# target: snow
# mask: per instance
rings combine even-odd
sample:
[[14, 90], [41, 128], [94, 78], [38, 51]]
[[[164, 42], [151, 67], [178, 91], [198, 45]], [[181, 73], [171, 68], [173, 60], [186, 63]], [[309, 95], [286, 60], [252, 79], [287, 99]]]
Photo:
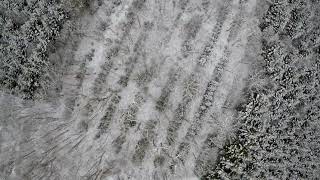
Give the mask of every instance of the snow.
[[[246, 55], [248, 36], [252, 34], [255, 18], [253, 13], [256, 1], [250, 0], [245, 4], [245, 21], [242, 25], [236, 38], [229, 42], [227, 41], [232, 23], [240, 10], [238, 0], [233, 0], [225, 20], [222, 24], [221, 32], [207, 61], [203, 59], [203, 66], [198, 66], [198, 59], [203, 50], [205, 45], [210, 39], [211, 33], [217, 20], [216, 15], [223, 4], [223, 0], [211, 2], [209, 7], [213, 9], [208, 13], [197, 0], [191, 0], [185, 12], [173, 5], [176, 1], [155, 1], [147, 0], [145, 6], [139, 11], [134, 11], [136, 19], [128, 34], [124, 34], [120, 28], [122, 23], [126, 21], [126, 14], [131, 10], [134, 0], [129, 0], [116, 7], [109, 18], [104, 11], [111, 3], [107, 1], [93, 15], [87, 14], [81, 21], [84, 36], [80, 40], [77, 48], [74, 53], [74, 65], [69, 67], [70, 75], [63, 76], [63, 89], [59, 98], [59, 104], [54, 106], [49, 102], [36, 104], [29, 108], [22, 106], [23, 112], [9, 114], [14, 119], [19, 119], [25, 113], [30, 113], [31, 109], [39, 113], [49, 111], [54, 112], [47, 116], [59, 118], [56, 123], [48, 120], [38, 120], [26, 139], [35, 139], [36, 143], [26, 147], [19, 146], [23, 135], [10, 135], [11, 129], [10, 125], [0, 124], [1, 136], [1, 152], [14, 146], [20, 155], [35, 149], [37, 155], [33, 155], [23, 160], [24, 164], [14, 167], [11, 177], [21, 176], [18, 169], [27, 169], [30, 162], [38, 162], [41, 157], [47, 160], [54, 158], [54, 163], [58, 169], [55, 173], [66, 179], [77, 179], [83, 176], [95, 176], [102, 179], [153, 179], [158, 175], [160, 179], [166, 175], [169, 179], [197, 179], [194, 170], [198, 158], [204, 147], [203, 143], [209, 133], [218, 130], [218, 144], [223, 144], [231, 129], [234, 114], [233, 110], [224, 110], [222, 106], [230, 96], [234, 97], [231, 102], [236, 102], [244, 87], [243, 83], [247, 76], [248, 66], [239, 63]], [[184, 83], [191, 74], [196, 74], [199, 85], [198, 92], [187, 107], [185, 120], [177, 131], [178, 136], [174, 145], [169, 146], [166, 139], [169, 122], [173, 120], [174, 114], [179, 104], [183, 103]], [[175, 173], [171, 174], [169, 168], [172, 158], [176, 159], [179, 144], [184, 140], [189, 128], [200, 116], [198, 112], [198, 108], [203, 109], [209, 108], [202, 123], [200, 132], [191, 143], [191, 148], [185, 159], [185, 164], [178, 163]], [[137, 147], [137, 142], [142, 138], [145, 124], [151, 120], [158, 121], [154, 130], [155, 136], [150, 142], [141, 164], [137, 165], [132, 162], [132, 157]], [[101, 67], [106, 61], [106, 55], [108, 51], [118, 45], [122, 48], [116, 57], [112, 57], [114, 65], [104, 84], [100, 84], [103, 90], [101, 94], [94, 94], [95, 80], [101, 71]], [[184, 59], [181, 50], [185, 38], [183, 30], [184, 25], [193, 17], [198, 15], [202, 16], [203, 21], [194, 39], [190, 39], [192, 49]], [[209, 94], [207, 99], [215, 102], [206, 102], [204, 106], [200, 105], [208, 82], [212, 79], [214, 71], [222, 57], [226, 57], [225, 48], [231, 51], [228, 62], [226, 67], [221, 69], [222, 75], [221, 83], [217, 83], [217, 89]], [[128, 107], [135, 102], [134, 98], [137, 93], [142, 93], [145, 100], [139, 108], [136, 119], [137, 124], [126, 132], [122, 131], [123, 122], [122, 115]], [[127, 86], [119, 85], [118, 80], [125, 74], [126, 62], [136, 55], [133, 48], [139, 36], [147, 33], [146, 41], [142, 43], [142, 52], [145, 56], [140, 55], [129, 77]], [[100, 137], [96, 138], [99, 124], [111, 103], [110, 99], [117, 94], [121, 97], [120, 102], [115, 104], [116, 109], [109, 127]], [[134, 78], [135, 74], [153, 66], [157, 66], [155, 75], [145, 87], [139, 87]], [[169, 101], [162, 112], [156, 109], [156, 103], [167, 87], [171, 90], [168, 94]], [[123, 133], [127, 136], [120, 153], [115, 153], [113, 148], [114, 140]], [[163, 156], [167, 159], [161, 167], [155, 167], [154, 161], [157, 156]], [[84, 73], [84, 78], [80, 88], [72, 85], [79, 82], [73, 73]], [[168, 84], [170, 72], [177, 72], [179, 78], [172, 84]], [[148, 21], [154, 24], [153, 28], [146, 33], [143, 29], [143, 23]], [[102, 21], [106, 21], [109, 25], [106, 30], [102, 32], [97, 29]], [[85, 56], [94, 49], [92, 61], [86, 61]], [[71, 98], [75, 98], [74, 107], [69, 107], [66, 102]], [[215, 154], [211, 154], [208, 158], [213, 159], [217, 156], [218, 150], [214, 149]], [[177, 20], [177, 24], [173, 23], [174, 19], [181, 12], [181, 18]], [[80, 68], [81, 63], [85, 63], [85, 73]], [[53, 130], [61, 124], [66, 124], [59, 130]], [[47, 139], [55, 139], [51, 144], [45, 143]], [[49, 148], [53, 148], [52, 153], [45, 154]], [[47, 138], [43, 139], [47, 131], [51, 131]], [[216, 120], [211, 119], [212, 114], [216, 114]], [[17, 106], [19, 100], [13, 100], [17, 103], [11, 106]], [[168, 42], [162, 41], [171, 36]], [[3, 95], [0, 101], [4, 102], [3, 98], [8, 95]], [[122, 42], [116, 42], [125, 36]], [[19, 128], [24, 128], [23, 121]], [[67, 132], [57, 137], [62, 131]], [[170, 153], [165, 156], [164, 151]], [[7, 159], [1, 155], [1, 159]], [[79, 128], [82, 124], [84, 128]]]

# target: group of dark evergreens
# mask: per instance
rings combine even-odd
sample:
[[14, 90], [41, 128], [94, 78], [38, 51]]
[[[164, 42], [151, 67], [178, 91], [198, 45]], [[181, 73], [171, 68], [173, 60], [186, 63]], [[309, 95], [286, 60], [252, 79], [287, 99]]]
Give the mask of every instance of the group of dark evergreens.
[[63, 41], [60, 33], [67, 23], [71, 21], [81, 14], [83, 10], [90, 6], [89, 1], [85, 0], [9, 0], [0, 0], [0, 84], [1, 90], [18, 95], [27, 99], [33, 98], [36, 92], [46, 90], [54, 79], [55, 72], [54, 68], [55, 62], [49, 62], [49, 52], [53, 52], [58, 47], [57, 40]]
[[320, 177], [320, 142], [319, 137], [320, 121], [320, 61], [320, 1], [312, 0], [274, 0], [269, 2], [268, 8], [259, 25], [262, 34], [261, 47], [261, 66], [253, 72], [245, 92], [246, 100], [236, 108], [238, 112], [235, 124], [235, 138], [229, 140], [222, 150], [216, 167], [206, 175], [201, 178], [206, 179], [312, 179]]

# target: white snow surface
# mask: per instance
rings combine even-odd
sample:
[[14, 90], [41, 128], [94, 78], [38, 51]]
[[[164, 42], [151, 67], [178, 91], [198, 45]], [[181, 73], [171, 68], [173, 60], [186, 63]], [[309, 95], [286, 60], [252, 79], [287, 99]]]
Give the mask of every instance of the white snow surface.
[[[212, 165], [215, 161], [219, 151], [228, 137], [232, 135], [235, 112], [233, 108], [240, 98], [250, 67], [250, 62], [257, 55], [252, 50], [259, 36], [256, 25], [257, 18], [255, 16], [256, 0], [221, 0], [209, 1], [208, 5], [202, 5], [204, 1], [192, 0], [146, 0], [143, 4], [140, 0], [126, 0], [116, 6], [112, 2], [105, 0], [103, 5], [93, 14], [88, 14], [83, 17], [81, 22], [83, 34], [77, 48], [74, 52], [74, 65], [69, 67], [67, 75], [63, 76], [63, 86], [61, 95], [55, 103], [42, 101], [28, 102], [3, 93], [0, 98], [0, 167], [5, 167], [7, 173], [6, 177], [10, 179], [119, 179], [197, 179], [206, 172], [200, 168]], [[187, 102], [184, 97], [185, 85], [193, 74], [196, 79], [196, 94]], [[98, 75], [104, 72], [103, 66], [112, 61], [112, 66], [109, 72], [102, 76], [105, 80], [97, 84]], [[207, 44], [213, 45], [204, 65], [199, 62]], [[216, 134], [214, 141], [215, 147], [208, 148], [206, 138], [211, 134]], [[217, 81], [213, 92], [206, 95], [208, 82]], [[200, 26], [197, 30], [194, 25], [186, 26], [197, 15]], [[170, 128], [175, 130], [174, 143], [169, 143]], [[184, 117], [179, 119], [178, 109], [182, 105], [185, 109]], [[107, 58], [112, 50], [119, 47], [117, 54]], [[203, 96], [209, 96], [213, 101], [203, 103]], [[184, 142], [189, 145], [185, 154], [181, 148]], [[99, 28], [102, 22], [109, 24], [104, 31]], [[219, 66], [224, 59], [226, 62], [218, 73]], [[126, 84], [119, 83], [124, 77], [128, 78]], [[187, 41], [190, 49], [185, 51], [184, 46]], [[192, 133], [192, 127], [197, 127], [197, 134]], [[134, 5], [138, 2], [142, 3], [141, 9]], [[106, 9], [112, 9], [111, 15], [106, 13]], [[88, 60], [87, 56], [92, 52], [92, 60]], [[203, 115], [199, 115], [200, 109], [205, 109]], [[124, 142], [115, 141], [122, 136]], [[222, 76], [215, 80], [219, 72]], [[83, 82], [78, 76], [83, 74]], [[182, 1], [187, 4], [182, 8]], [[94, 92], [97, 87], [102, 90]], [[128, 26], [130, 20], [134, 21]], [[121, 150], [116, 150], [119, 145]]]

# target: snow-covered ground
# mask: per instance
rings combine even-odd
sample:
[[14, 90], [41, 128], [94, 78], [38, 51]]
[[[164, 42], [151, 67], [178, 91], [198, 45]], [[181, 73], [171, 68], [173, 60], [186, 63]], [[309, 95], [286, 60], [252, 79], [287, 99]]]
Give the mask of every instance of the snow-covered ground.
[[82, 19], [83, 36], [74, 53], [74, 62], [63, 79], [62, 91], [58, 103], [44, 102], [28, 102], [3, 94], [0, 101], [0, 169], [6, 179], [196, 179], [207, 172], [208, 168], [215, 164], [217, 156], [227, 137], [232, 134], [232, 123], [234, 119], [234, 106], [241, 96], [250, 67], [250, 62], [256, 57], [259, 35], [257, 28], [256, 5], [258, 0], [135, 0], [113, 1], [105, 0], [96, 12]]

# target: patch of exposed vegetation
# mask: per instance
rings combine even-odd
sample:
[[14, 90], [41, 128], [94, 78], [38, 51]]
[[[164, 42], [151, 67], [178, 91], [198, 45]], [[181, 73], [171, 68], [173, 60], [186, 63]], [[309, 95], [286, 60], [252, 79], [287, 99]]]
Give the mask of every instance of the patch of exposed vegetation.
[[132, 162], [136, 164], [140, 164], [143, 160], [145, 156], [147, 151], [156, 135], [155, 131], [154, 130], [156, 126], [159, 123], [155, 120], [151, 120], [147, 122], [144, 128], [141, 139], [137, 142], [135, 149], [135, 151], [132, 157]]

